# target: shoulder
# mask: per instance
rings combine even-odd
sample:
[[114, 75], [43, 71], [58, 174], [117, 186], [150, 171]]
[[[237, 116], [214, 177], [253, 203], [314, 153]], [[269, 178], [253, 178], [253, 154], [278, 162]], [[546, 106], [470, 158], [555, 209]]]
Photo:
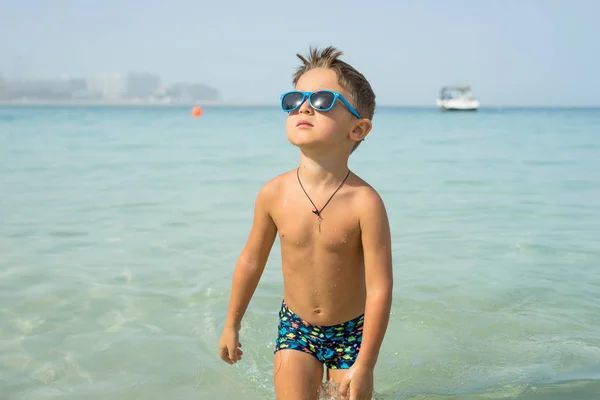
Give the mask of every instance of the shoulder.
[[269, 204], [279, 196], [283, 192], [291, 178], [294, 173], [295, 175], [295, 169], [281, 174], [275, 177], [263, 184], [263, 185], [259, 190], [256, 199], [257, 203]]
[[354, 200], [357, 205], [364, 207], [368, 205], [371, 206], [384, 207], [383, 199], [382, 198], [376, 189], [363, 179], [354, 174], [351, 184], [353, 188], [354, 193], [353, 194]]
[[353, 202], [358, 214], [361, 226], [365, 220], [382, 219], [387, 219], [387, 211], [383, 199], [377, 190], [363, 179], [356, 175], [355, 174], [352, 182], [353, 192]]

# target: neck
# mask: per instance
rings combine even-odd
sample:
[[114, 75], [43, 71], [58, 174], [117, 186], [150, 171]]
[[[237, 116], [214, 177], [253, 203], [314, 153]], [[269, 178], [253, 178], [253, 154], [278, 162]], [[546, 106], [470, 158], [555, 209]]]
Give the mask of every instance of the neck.
[[305, 151], [301, 150], [300, 154], [299, 173], [303, 182], [309, 186], [320, 186], [339, 185], [341, 181], [345, 178], [348, 173], [348, 157], [342, 157], [339, 155], [319, 155], [311, 154]]

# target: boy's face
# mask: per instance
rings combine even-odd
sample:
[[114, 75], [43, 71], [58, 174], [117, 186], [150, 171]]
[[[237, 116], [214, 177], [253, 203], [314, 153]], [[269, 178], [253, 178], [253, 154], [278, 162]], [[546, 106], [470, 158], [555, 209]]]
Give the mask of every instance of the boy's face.
[[[286, 126], [286, 131], [288, 139], [291, 143], [299, 147], [310, 148], [324, 148], [333, 146], [337, 149], [347, 148], [349, 153], [356, 142], [364, 137], [370, 128], [370, 121], [356, 118], [339, 98], [332, 109], [328, 111], [314, 111], [307, 98], [299, 108], [289, 113]], [[336, 73], [332, 70], [321, 68], [316, 68], [308, 71], [301, 76], [296, 85], [296, 90], [304, 92], [313, 92], [321, 90], [328, 90], [339, 92], [348, 102], [350, 97], [347, 91], [339, 85]], [[369, 125], [369, 129], [365, 130], [365, 125]]]

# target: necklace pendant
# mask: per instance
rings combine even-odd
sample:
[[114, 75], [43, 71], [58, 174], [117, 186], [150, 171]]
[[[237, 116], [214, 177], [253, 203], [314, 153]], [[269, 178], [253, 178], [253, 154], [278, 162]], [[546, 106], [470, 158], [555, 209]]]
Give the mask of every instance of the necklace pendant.
[[320, 215], [324, 208], [326, 207], [337, 192], [342, 186], [351, 173], [349, 169], [345, 177], [338, 187], [329, 198], [323, 207], [319, 210], [314, 203], [304, 188], [300, 179], [299, 174], [299, 167], [296, 171], [297, 178], [300, 186], [304, 193], [315, 209], [311, 212], [318, 216], [314, 223], [314, 228], [319, 228], [319, 233], [321, 230], [321, 223], [322, 219]]
[[322, 219], [320, 216], [317, 216], [317, 219], [315, 220], [314, 227], [315, 228], [319, 227], [320, 229], [320, 226]]

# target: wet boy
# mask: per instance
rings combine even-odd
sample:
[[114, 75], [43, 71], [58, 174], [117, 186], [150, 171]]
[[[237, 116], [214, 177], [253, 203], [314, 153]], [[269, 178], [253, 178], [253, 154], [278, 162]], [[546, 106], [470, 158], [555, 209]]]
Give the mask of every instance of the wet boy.
[[371, 130], [376, 98], [370, 85], [363, 75], [340, 59], [342, 52], [329, 46], [323, 50], [311, 49], [307, 57], [297, 55], [302, 63], [295, 73], [293, 81], [295, 90], [281, 95], [281, 108], [288, 113], [286, 131], [288, 140], [300, 150], [299, 167], [274, 178], [261, 188], [256, 198], [253, 223], [248, 239], [235, 267], [228, 313], [219, 348], [221, 358], [232, 365], [242, 357], [239, 333], [242, 318], [260, 279], [277, 233], [280, 239], [284, 287], [274, 359], [274, 382], [277, 399], [316, 399], [326, 369], [328, 380], [334, 380], [344, 397], [351, 400], [371, 399], [373, 388], [373, 373], [390, 314], [393, 280], [390, 229], [386, 209], [376, 190], [347, 168], [349, 157]]

